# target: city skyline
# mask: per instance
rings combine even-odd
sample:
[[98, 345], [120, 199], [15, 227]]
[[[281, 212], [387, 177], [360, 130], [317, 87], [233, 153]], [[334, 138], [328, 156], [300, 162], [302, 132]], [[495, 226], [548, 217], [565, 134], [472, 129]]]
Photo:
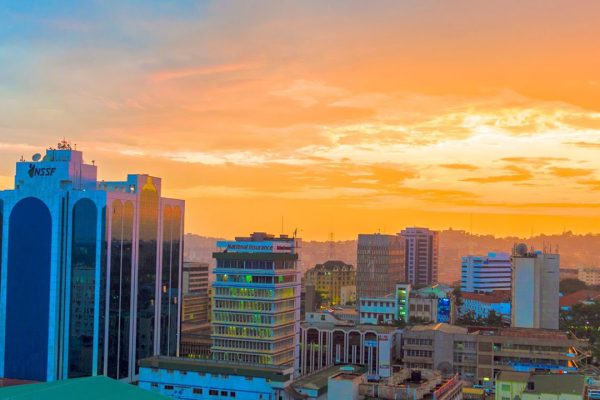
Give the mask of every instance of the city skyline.
[[7, 77], [0, 86], [0, 190], [13, 185], [14, 164], [23, 154], [26, 158], [65, 137], [100, 165], [100, 179], [113, 180], [132, 167], [171, 182], [164, 195], [187, 199], [185, 231], [215, 237], [232, 237], [240, 231], [294, 232], [307, 239], [355, 239], [359, 232], [397, 233], [408, 226], [426, 226], [437, 230], [452, 227], [478, 233], [529, 236], [533, 233], [600, 232], [600, 160], [600, 56], [600, 29], [595, 21], [600, 5], [592, 1], [547, 3], [463, 2], [466, 7], [427, 1], [418, 3], [390, 2], [376, 9], [360, 3], [332, 2], [326, 8], [316, 2], [274, 4], [264, 9], [245, 4], [201, 3], [107, 5], [100, 3], [49, 2], [43, 5], [10, 2], [0, 6], [0, 74]]

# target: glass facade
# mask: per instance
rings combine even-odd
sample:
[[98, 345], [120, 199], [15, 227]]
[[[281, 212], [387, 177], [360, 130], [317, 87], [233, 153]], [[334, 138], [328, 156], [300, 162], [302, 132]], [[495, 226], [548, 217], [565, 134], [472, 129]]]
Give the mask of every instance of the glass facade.
[[108, 376], [117, 379], [129, 376], [129, 362], [131, 310], [131, 284], [132, 262], [133, 230], [133, 205], [129, 200], [124, 203], [119, 200], [114, 200], [112, 204], [110, 271], [109, 322], [108, 345]]
[[96, 264], [97, 208], [93, 201], [86, 199], [81, 199], [74, 204], [72, 215], [71, 277], [70, 304], [69, 351], [69, 368], [68, 377], [72, 378], [92, 375], [93, 367], [93, 350], [95, 299], [95, 286]]
[[0, 373], [6, 378], [46, 381], [105, 374], [112, 378], [130, 381], [136, 379], [138, 360], [159, 354], [176, 355], [178, 342], [183, 218], [185, 206], [182, 200], [161, 198], [161, 179], [143, 174], [131, 174], [123, 181], [98, 181], [96, 165], [84, 163], [83, 153], [73, 149], [64, 141], [56, 148], [50, 147], [43, 156], [17, 162], [14, 189], [0, 191], [0, 272], [0, 287], [3, 292], [0, 307]]
[[177, 355], [178, 308], [179, 288], [179, 273], [181, 265], [180, 245], [181, 239], [181, 212], [179, 207], [175, 206], [172, 207], [167, 205], [163, 209], [163, 251], [161, 285], [161, 313], [160, 317], [161, 323], [161, 347], [161, 355], [173, 356]]
[[7, 276], [6, 313], [4, 361], [4, 376], [19, 379], [43, 381], [47, 380], [49, 321], [49, 306], [48, 301], [50, 289], [52, 222], [50, 210], [41, 200], [28, 196], [17, 203], [10, 214], [9, 225]]
[[[157, 268], [158, 226], [159, 196], [152, 177], [148, 176], [140, 194], [138, 215], [139, 225], [138, 270], [137, 312], [136, 353], [136, 361], [154, 355], [154, 328], [156, 308], [155, 299], [156, 288]], [[136, 373], [138, 368], [136, 364]]]

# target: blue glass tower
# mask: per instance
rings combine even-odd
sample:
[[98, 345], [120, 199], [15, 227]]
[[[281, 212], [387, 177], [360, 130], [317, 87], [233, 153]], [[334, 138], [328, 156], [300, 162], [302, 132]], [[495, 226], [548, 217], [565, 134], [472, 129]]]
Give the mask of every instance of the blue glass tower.
[[137, 374], [137, 361], [153, 355], [176, 355], [178, 346], [181, 294], [179, 289], [181, 280], [184, 201], [161, 197], [161, 179], [145, 175], [130, 175], [122, 182], [97, 181], [97, 166], [84, 163], [82, 153], [63, 142], [55, 149], [48, 149], [44, 157], [35, 154], [32, 161], [17, 161], [14, 189], [0, 192], [0, 377], [44, 381], [103, 374], [118, 379], [133, 380]]

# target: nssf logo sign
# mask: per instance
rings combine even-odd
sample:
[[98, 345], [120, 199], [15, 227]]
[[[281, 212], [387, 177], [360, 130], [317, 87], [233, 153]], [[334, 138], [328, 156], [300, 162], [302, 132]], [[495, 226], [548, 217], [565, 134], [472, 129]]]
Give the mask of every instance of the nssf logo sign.
[[33, 178], [35, 176], [52, 176], [56, 170], [56, 168], [55, 167], [47, 168], [37, 168], [34, 163], [29, 165], [28, 175]]

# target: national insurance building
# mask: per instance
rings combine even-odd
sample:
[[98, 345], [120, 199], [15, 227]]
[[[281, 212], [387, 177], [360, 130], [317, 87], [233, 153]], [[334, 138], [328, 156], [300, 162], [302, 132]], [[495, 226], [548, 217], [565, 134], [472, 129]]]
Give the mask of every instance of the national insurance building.
[[0, 289], [0, 377], [42, 381], [49, 381], [83, 376], [102, 375], [130, 381], [136, 378], [138, 360], [154, 355], [176, 355], [178, 345], [184, 201], [161, 197], [161, 179], [152, 176], [132, 174], [123, 182], [97, 181], [97, 166], [84, 163], [82, 153], [63, 142], [55, 149], [49, 148], [43, 157], [36, 153], [31, 161], [17, 161], [14, 190], [0, 191], [1, 284]]

